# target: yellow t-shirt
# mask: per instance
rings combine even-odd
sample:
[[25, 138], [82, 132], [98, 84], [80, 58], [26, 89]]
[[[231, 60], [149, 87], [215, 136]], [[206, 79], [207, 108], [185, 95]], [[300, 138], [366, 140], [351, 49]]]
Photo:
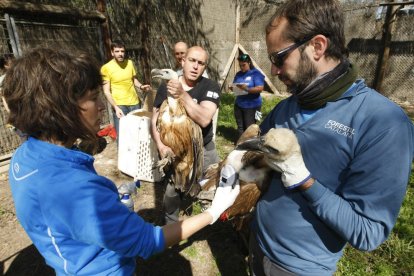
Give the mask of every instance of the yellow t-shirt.
[[133, 78], [136, 74], [136, 71], [132, 61], [128, 59], [123, 62], [124, 63], [119, 64], [113, 59], [101, 67], [101, 73], [104, 81], [109, 81], [110, 83], [111, 93], [114, 100], [117, 105], [135, 105], [139, 103], [138, 97], [134, 87]]

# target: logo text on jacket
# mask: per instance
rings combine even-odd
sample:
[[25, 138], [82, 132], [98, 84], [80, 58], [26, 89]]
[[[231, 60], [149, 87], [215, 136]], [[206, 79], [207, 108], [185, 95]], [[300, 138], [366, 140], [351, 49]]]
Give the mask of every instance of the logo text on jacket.
[[325, 128], [329, 129], [335, 132], [340, 135], [342, 135], [346, 137], [352, 138], [355, 133], [355, 129], [352, 128], [341, 123], [337, 122], [333, 120], [329, 120], [325, 125]]

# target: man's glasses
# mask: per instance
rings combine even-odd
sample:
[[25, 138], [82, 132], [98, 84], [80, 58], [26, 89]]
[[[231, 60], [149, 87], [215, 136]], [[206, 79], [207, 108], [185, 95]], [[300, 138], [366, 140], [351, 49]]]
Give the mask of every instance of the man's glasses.
[[189, 57], [186, 59], [192, 63], [198, 63], [198, 65], [203, 66], [207, 65], [206, 64], [206, 62], [202, 61]]
[[297, 42], [280, 51], [269, 54], [269, 58], [272, 64], [274, 64], [276, 67], [281, 68], [283, 65], [285, 60], [290, 53], [294, 50], [303, 45], [312, 39], [314, 37], [311, 37]]

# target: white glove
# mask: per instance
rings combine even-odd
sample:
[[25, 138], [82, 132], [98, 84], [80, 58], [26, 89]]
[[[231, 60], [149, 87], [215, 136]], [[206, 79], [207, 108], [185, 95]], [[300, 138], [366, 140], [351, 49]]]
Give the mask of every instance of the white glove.
[[255, 114], [255, 119], [256, 121], [260, 121], [262, 117], [262, 113], [260, 111], [256, 111]]
[[233, 204], [238, 195], [240, 191], [239, 181], [236, 172], [233, 167], [229, 165], [225, 165], [222, 169], [221, 172], [219, 186], [216, 191], [211, 207], [206, 210], [206, 212], [209, 212], [213, 218], [212, 222], [209, 224], [212, 224], [219, 218], [221, 214]]
[[306, 166], [303, 159], [298, 141], [295, 134], [291, 130], [283, 128], [277, 129], [270, 129], [268, 133], [266, 134], [264, 143], [265, 147], [275, 150], [269, 154], [265, 154], [265, 159], [267, 164], [276, 171], [281, 172], [282, 176], [281, 178], [284, 185], [287, 189], [293, 189], [303, 184], [312, 177]]
[[301, 153], [290, 156], [287, 160], [283, 161], [276, 161], [268, 162], [269, 166], [273, 169], [282, 173], [282, 177], [281, 178], [284, 185], [287, 189], [292, 189], [297, 187], [303, 184], [311, 178], [311, 174], [307, 169], [305, 165]]

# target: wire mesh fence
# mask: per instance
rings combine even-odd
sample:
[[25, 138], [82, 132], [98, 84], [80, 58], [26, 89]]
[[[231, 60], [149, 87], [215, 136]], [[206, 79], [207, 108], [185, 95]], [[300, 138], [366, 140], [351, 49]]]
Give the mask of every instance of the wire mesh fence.
[[[217, 80], [223, 74], [223, 68], [227, 63], [236, 40], [236, 7], [240, 3], [240, 23], [239, 42], [266, 74], [279, 92], [285, 92], [286, 88], [277, 78], [270, 75], [270, 67], [265, 40], [265, 27], [281, 1], [219, 0], [204, 1], [200, 0], [161, 1], [151, 0], [140, 2], [129, 0], [116, 1], [106, 0], [108, 21], [110, 23], [112, 39], [121, 39], [125, 42], [129, 56], [135, 63], [140, 81], [144, 81], [144, 68], [141, 61], [146, 60], [151, 68], [175, 67], [175, 63], [172, 49], [175, 42], [183, 39], [190, 45], [203, 45], [210, 54], [210, 62], [208, 67], [210, 78]], [[80, 20], [72, 18], [22, 16], [15, 17], [15, 31], [19, 39], [20, 46], [23, 52], [40, 45], [74, 49], [88, 52], [104, 63], [103, 42], [99, 23], [92, 20]], [[342, 1], [345, 12], [345, 36], [351, 62], [359, 68], [359, 75], [366, 80], [367, 84], [372, 86], [378, 74], [380, 57], [384, 49], [382, 39], [384, 28], [386, 8], [378, 5], [378, 1]], [[414, 80], [414, 27], [412, 14], [397, 12], [392, 28], [389, 56], [380, 93], [396, 100], [414, 102], [414, 94], [411, 87]], [[0, 105], [0, 120], [1, 143], [0, 156], [12, 152], [19, 139], [7, 128], [4, 108]], [[87, 10], [97, 10], [97, 0], [31, 0], [25, 2], [56, 5]], [[0, 54], [11, 52], [11, 41], [4, 15], [0, 13]], [[237, 62], [234, 62], [225, 81], [232, 82], [235, 73], [239, 70]], [[109, 113], [105, 112], [103, 122], [109, 123]], [[148, 19], [145, 22], [145, 13]]]
[[[101, 63], [103, 59], [102, 46], [102, 41], [100, 33], [100, 26], [98, 22], [92, 21], [69, 19], [62, 19], [34, 16], [13, 16], [13, 25], [7, 26], [7, 19], [4, 14], [0, 14], [0, 55], [11, 52], [11, 43], [18, 43], [18, 47], [23, 53], [27, 52], [36, 47], [51, 47], [59, 49], [65, 49], [72, 52], [83, 52], [95, 57]], [[0, 108], [0, 158], [7, 157], [20, 143], [20, 138], [13, 129], [13, 127], [7, 124], [7, 113], [2, 102]], [[110, 123], [109, 110], [107, 109], [103, 111], [102, 120], [103, 125]], [[16, 41], [11, 41], [13, 36]]]
[[[368, 85], [372, 87], [379, 68], [379, 57], [383, 48], [382, 36], [385, 19], [386, 7], [360, 2], [343, 3], [345, 14], [345, 36], [351, 62], [359, 68], [359, 76], [365, 79]], [[379, 92], [392, 99], [404, 101], [414, 102], [414, 94], [412, 90], [412, 84], [414, 80], [414, 26], [412, 22], [414, 15], [401, 13], [397, 11], [391, 36], [390, 53], [382, 88]], [[257, 5], [252, 17], [252, 7], [247, 4], [241, 5], [241, 19], [240, 42], [264, 72], [270, 73], [270, 62], [268, 61], [265, 40], [265, 27], [273, 12], [277, 9], [277, 5], [262, 3]], [[287, 89], [277, 78], [267, 75], [278, 90], [283, 92]], [[231, 72], [237, 71], [236, 64]], [[232, 79], [234, 75], [229, 74], [228, 79]]]

